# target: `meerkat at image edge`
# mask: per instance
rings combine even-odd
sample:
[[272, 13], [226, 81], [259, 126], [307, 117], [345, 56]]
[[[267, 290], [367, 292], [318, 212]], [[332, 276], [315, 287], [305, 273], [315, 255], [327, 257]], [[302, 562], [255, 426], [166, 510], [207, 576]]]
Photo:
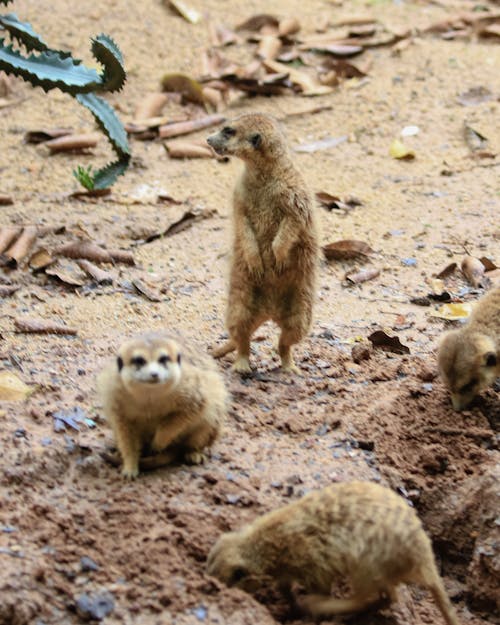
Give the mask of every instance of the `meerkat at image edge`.
[[233, 243], [226, 322], [230, 338], [228, 343], [214, 352], [216, 358], [236, 349], [237, 353], [233, 369], [242, 373], [251, 371], [249, 360], [251, 335], [260, 325], [271, 318], [281, 329], [278, 349], [283, 370], [297, 371], [292, 354], [292, 346], [305, 337], [311, 326], [319, 257], [319, 234], [313, 204], [299, 171], [293, 164], [283, 135], [276, 121], [264, 114], [244, 114], [207, 139], [208, 143], [218, 154], [233, 155], [241, 159], [245, 166], [235, 188], [233, 198]]
[[103, 402], [105, 415], [112, 429], [123, 462], [122, 475], [131, 478], [138, 476], [140, 458], [145, 449], [154, 452], [173, 449], [175, 458], [180, 451], [185, 461], [194, 464], [202, 462], [204, 458], [203, 449], [211, 446], [218, 436], [227, 411], [227, 394], [222, 377], [218, 372], [213, 360], [185, 344], [181, 347], [177, 341], [161, 334], [149, 333], [125, 342], [119, 350], [117, 358], [102, 371], [97, 380], [98, 393]]
[[478, 302], [473, 310], [470, 319], [463, 328], [446, 333], [441, 340], [438, 349], [438, 366], [441, 377], [451, 393], [452, 404], [455, 410], [462, 410], [466, 408], [480, 391], [492, 385], [500, 374], [500, 287], [495, 287]]
[[[208, 554], [207, 572], [230, 586], [235, 586], [250, 592], [269, 585], [271, 578], [286, 596], [291, 597], [292, 583], [299, 583], [310, 594], [297, 598], [297, 604], [316, 617], [360, 611], [384, 598], [397, 602], [396, 586], [402, 583], [416, 583], [429, 590], [448, 625], [460, 625], [437, 569], [431, 544], [414, 510], [398, 495], [388, 488], [370, 482], [352, 482], [335, 484], [309, 494], [297, 501], [262, 516], [239, 530], [223, 534]], [[352, 593], [350, 598], [335, 598], [330, 595], [332, 584], [348, 579]]]

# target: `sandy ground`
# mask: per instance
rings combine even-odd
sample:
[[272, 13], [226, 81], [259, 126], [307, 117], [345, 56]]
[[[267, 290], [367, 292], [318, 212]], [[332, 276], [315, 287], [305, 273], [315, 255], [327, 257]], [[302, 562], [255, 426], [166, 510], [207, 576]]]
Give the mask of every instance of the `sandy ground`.
[[[0, 465], [0, 624], [6, 625], [79, 623], [89, 617], [85, 602], [103, 608], [104, 624], [307, 623], [280, 600], [257, 599], [224, 587], [204, 573], [206, 555], [219, 534], [332, 481], [355, 479], [380, 480], [396, 489], [417, 507], [433, 540], [447, 588], [463, 625], [498, 624], [496, 597], [500, 574], [495, 506], [498, 501], [498, 455], [499, 389], [488, 389], [466, 412], [454, 413], [436, 370], [435, 341], [450, 324], [431, 315], [440, 305], [416, 306], [409, 299], [430, 293], [432, 276], [468, 253], [500, 264], [498, 155], [500, 148], [500, 46], [472, 35], [448, 41], [432, 34], [416, 37], [397, 55], [390, 46], [370, 49], [361, 57], [372, 62], [367, 78], [342, 82], [331, 94], [311, 99], [296, 95], [240, 97], [225, 114], [264, 110], [282, 119], [291, 147], [329, 137], [349, 137], [335, 148], [294, 156], [312, 191], [359, 198], [362, 204], [348, 211], [318, 209], [325, 243], [350, 238], [366, 241], [376, 252], [369, 260], [322, 262], [314, 329], [296, 351], [303, 377], [289, 378], [277, 371], [276, 329], [267, 325], [259, 330], [253, 356], [258, 373], [245, 380], [230, 371], [230, 356], [219, 363], [232, 396], [227, 428], [206, 465], [166, 467], [128, 484], [99, 454], [113, 442], [95, 394], [94, 376], [125, 337], [147, 329], [176, 328], [205, 349], [223, 339], [226, 277], [230, 236], [231, 191], [241, 163], [170, 159], [161, 142], [132, 140], [133, 164], [105, 199], [70, 199], [78, 185], [70, 173], [79, 164], [102, 166], [112, 155], [104, 139], [91, 154], [49, 156], [46, 147], [23, 143], [25, 132], [59, 125], [90, 133], [95, 128], [90, 115], [69, 97], [55, 91], [47, 95], [15, 80], [0, 113], [0, 193], [12, 197], [14, 204], [2, 207], [0, 225], [65, 226], [65, 233], [47, 235], [42, 242], [48, 249], [85, 236], [112, 249], [132, 250], [137, 264], [109, 266], [114, 285], [71, 286], [27, 268], [3, 269], [2, 280], [21, 287], [0, 302], [0, 367], [38, 389], [24, 402], [2, 402], [0, 413], [1, 460]], [[300, 2], [189, 1], [206, 15], [202, 24], [189, 25], [158, 0], [116, 0], [105, 3], [19, 0], [7, 8], [33, 24], [51, 45], [69, 50], [90, 65], [89, 38], [101, 31], [112, 35], [123, 51], [129, 78], [123, 92], [107, 97], [127, 122], [144, 96], [159, 89], [159, 81], [167, 70], [200, 75], [200, 56], [209, 45], [207, 18], [233, 26], [256, 12], [299, 17], [303, 33], [311, 35], [325, 15], [333, 22], [352, 15], [372, 15], [391, 29], [419, 29], [475, 7], [475, 2]], [[414, 588], [402, 590], [398, 606], [349, 619], [355, 625], [417, 625], [442, 621], [426, 592]], [[378, 328], [398, 336], [411, 353], [400, 355], [378, 350], [358, 365], [351, 358], [352, 345]], [[60, 322], [77, 329], [76, 337], [15, 333], [14, 319], [30, 316]], [[147, 233], [163, 231], [189, 208], [208, 210], [212, 215], [174, 236], [136, 245]], [[413, 161], [394, 160], [388, 153], [391, 142], [409, 125], [419, 126], [419, 134], [404, 140], [417, 153]], [[462, 301], [474, 301], [483, 293], [457, 273], [446, 280], [446, 290]], [[487, 137], [489, 157], [477, 158], [464, 141], [464, 123]], [[367, 266], [381, 269], [378, 279], [348, 287], [343, 279], [346, 271]], [[492, 93], [491, 99], [469, 107], [458, 102], [459, 95], [481, 85]], [[228, 56], [246, 63], [254, 48], [246, 43], [227, 49]], [[83, 418], [76, 428], [56, 428], [60, 412]], [[137, 279], [148, 285], [161, 301], [151, 302], [131, 285]], [[182, 202], [177, 205], [155, 201], [161, 191]], [[320, 105], [332, 107], [316, 114], [290, 115]], [[170, 103], [165, 112], [174, 116], [184, 112], [180, 104]], [[498, 4], [483, 2], [482, 7], [498, 11]]]

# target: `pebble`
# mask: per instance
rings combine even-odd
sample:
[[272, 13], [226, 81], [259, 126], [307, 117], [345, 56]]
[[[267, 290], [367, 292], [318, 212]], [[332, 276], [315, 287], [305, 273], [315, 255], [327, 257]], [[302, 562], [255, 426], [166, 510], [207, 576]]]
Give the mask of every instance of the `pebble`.
[[80, 595], [76, 600], [76, 608], [80, 617], [86, 620], [102, 620], [114, 610], [115, 606], [114, 599], [110, 593], [106, 592], [96, 593], [91, 595], [87, 594]]

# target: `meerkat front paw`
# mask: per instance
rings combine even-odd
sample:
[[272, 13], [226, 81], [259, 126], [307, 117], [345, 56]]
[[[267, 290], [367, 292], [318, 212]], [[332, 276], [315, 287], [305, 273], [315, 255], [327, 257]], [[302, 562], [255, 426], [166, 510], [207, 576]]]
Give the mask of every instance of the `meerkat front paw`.
[[137, 466], [131, 465], [124, 465], [121, 472], [122, 476], [126, 478], [127, 479], [136, 479], [139, 474], [139, 469], [137, 464]]
[[203, 452], [196, 450], [191, 450], [184, 453], [184, 459], [186, 463], [195, 465], [204, 463], [206, 458], [205, 454]]
[[241, 374], [251, 373], [252, 371], [248, 357], [242, 356], [238, 356], [232, 366], [231, 369], [236, 372]]
[[288, 246], [285, 246], [278, 244], [275, 239], [272, 244], [272, 248], [275, 259], [276, 269], [279, 271], [283, 271], [287, 265], [288, 255]]
[[254, 277], [258, 278], [262, 277], [264, 273], [264, 269], [262, 260], [258, 252], [252, 253], [247, 253], [245, 259], [249, 271]]

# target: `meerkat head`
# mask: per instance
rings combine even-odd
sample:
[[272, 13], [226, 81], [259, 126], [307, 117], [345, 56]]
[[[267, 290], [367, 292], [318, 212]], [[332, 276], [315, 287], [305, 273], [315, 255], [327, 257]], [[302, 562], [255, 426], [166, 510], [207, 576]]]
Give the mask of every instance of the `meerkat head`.
[[120, 348], [117, 358], [117, 365], [119, 374], [125, 386], [131, 393], [135, 390], [142, 392], [144, 388], [163, 390], [172, 388], [179, 382], [181, 375], [181, 356], [177, 342], [160, 335], [152, 334], [138, 337], [127, 342]]
[[277, 122], [272, 117], [262, 114], [245, 114], [229, 122], [218, 132], [208, 137], [207, 142], [218, 154], [236, 156], [248, 163], [253, 164], [265, 163], [269, 165], [274, 160], [281, 157], [286, 150], [285, 140]]
[[258, 585], [256, 576], [257, 572], [256, 568], [257, 566], [255, 559], [248, 560], [244, 557], [243, 550], [245, 537], [243, 531], [233, 531], [225, 534], [221, 536], [210, 552], [207, 561], [207, 572], [229, 586], [234, 586], [249, 591], [255, 590]]
[[496, 377], [500, 372], [500, 365], [495, 345], [492, 339], [486, 335], [470, 333], [460, 329], [446, 334], [440, 342], [438, 354], [438, 366], [441, 377], [451, 392], [452, 403], [455, 410], [459, 411], [465, 409], [479, 392], [493, 383]]

